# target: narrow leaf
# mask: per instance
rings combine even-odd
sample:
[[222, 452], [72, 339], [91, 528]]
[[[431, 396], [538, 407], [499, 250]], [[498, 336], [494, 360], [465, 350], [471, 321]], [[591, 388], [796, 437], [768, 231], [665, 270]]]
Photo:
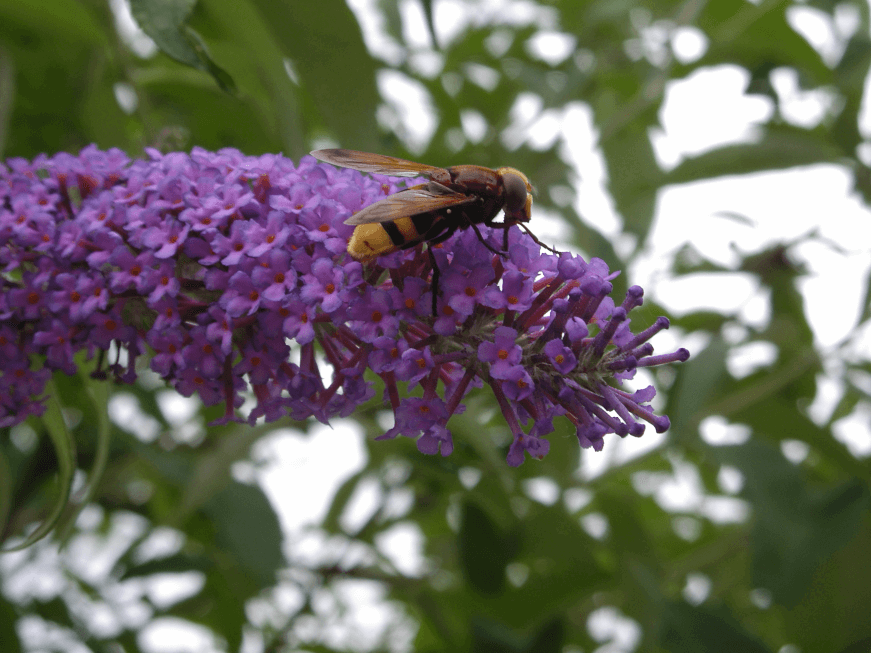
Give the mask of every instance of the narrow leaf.
[[28, 547], [51, 532], [67, 505], [69, 500], [75, 467], [75, 449], [73, 440], [66, 426], [54, 383], [51, 379], [47, 385], [48, 397], [46, 401], [46, 411], [42, 419], [52, 441], [58, 458], [60, 494], [52, 511], [43, 523], [26, 538], [24, 542], [14, 547], [3, 549], [4, 552], [21, 550]]

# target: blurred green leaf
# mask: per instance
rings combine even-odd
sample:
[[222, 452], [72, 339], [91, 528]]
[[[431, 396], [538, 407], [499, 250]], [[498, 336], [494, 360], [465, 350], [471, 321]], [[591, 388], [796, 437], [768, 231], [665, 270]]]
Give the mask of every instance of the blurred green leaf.
[[827, 650], [857, 653], [867, 649], [867, 643], [871, 637], [871, 627], [865, 611], [861, 607], [871, 602], [871, 567], [867, 563], [867, 552], [871, 542], [871, 521], [866, 513], [862, 521], [860, 533], [836, 552], [818, 568], [801, 604], [784, 614], [787, 635], [805, 650]]
[[199, 35], [185, 23], [196, 4], [196, 0], [130, 0], [131, 11], [138, 24], [163, 52], [177, 61], [210, 74], [222, 89], [228, 92], [235, 92], [235, 84], [232, 78], [211, 59], [205, 44]]
[[[664, 180], [654, 156], [653, 149], [647, 133], [647, 125], [637, 116], [632, 116], [638, 122], [614, 132], [603, 139], [602, 146], [608, 163], [609, 189], [616, 201], [617, 208], [624, 220], [624, 229], [643, 241], [652, 223], [657, 193]], [[611, 122], [621, 120], [619, 112], [625, 111], [621, 108]], [[649, 111], [651, 124], [656, 117]]]
[[746, 3], [739, 0], [724, 0], [714, 3], [706, 3], [698, 19], [698, 25], [711, 39], [710, 47], [698, 64], [711, 65], [722, 63], [733, 63], [744, 67], [757, 79], [779, 65], [795, 67], [819, 84], [827, 82], [831, 77], [831, 70], [826, 66], [818, 52], [801, 36], [794, 30], [787, 19], [787, 10], [793, 3], [783, 0], [762, 0], [759, 4]]
[[851, 414], [856, 408], [860, 401], [864, 400], [866, 397], [865, 393], [859, 391], [854, 387], [847, 386], [841, 399], [832, 413], [830, 422], [834, 422]]
[[214, 562], [202, 556], [193, 555], [186, 553], [181, 553], [170, 556], [159, 558], [142, 563], [126, 567], [123, 572], [122, 579], [145, 577], [156, 574], [166, 573], [196, 571], [208, 572], [214, 566]]
[[463, 510], [463, 516], [458, 537], [459, 557], [462, 571], [476, 591], [484, 595], [492, 595], [500, 592], [506, 583], [505, 570], [516, 549], [516, 545], [510, 537], [500, 531], [487, 513], [473, 503], [466, 503]]
[[239, 650], [246, 622], [245, 615], [246, 601], [256, 595], [258, 588], [245, 573], [228, 559], [225, 564], [215, 566], [206, 576], [206, 581], [202, 590], [194, 596], [171, 607], [168, 613], [205, 626], [222, 637], [227, 642], [228, 650]]
[[740, 470], [745, 476], [745, 494], [755, 508], [753, 532], [754, 561], [753, 586], [769, 589], [778, 603], [790, 608], [794, 607], [802, 600], [813, 575], [823, 562], [849, 542], [858, 532], [861, 519], [867, 516], [869, 507], [869, 494], [865, 484], [853, 479], [828, 488], [810, 487], [798, 468], [769, 446], [750, 442], [744, 445], [720, 450], [719, 454]]
[[721, 397], [729, 379], [726, 363], [727, 346], [718, 338], [714, 338], [702, 352], [692, 352], [692, 358], [676, 370], [676, 380], [671, 392], [666, 414], [671, 418], [670, 436], [678, 442], [689, 443], [695, 440], [698, 423], [711, 412], [717, 413], [716, 407], [708, 405], [716, 398]]
[[204, 505], [204, 511], [215, 529], [217, 543], [245, 572], [256, 584], [259, 590], [268, 587], [275, 583], [277, 571], [285, 564], [282, 549], [283, 535], [276, 515], [269, 501], [259, 488], [237, 483], [233, 483]]
[[[529, 570], [529, 576], [523, 584], [516, 588], [507, 586], [502, 594], [489, 598], [486, 604], [488, 613], [518, 627], [534, 628], [548, 620], [565, 606], [585, 602], [594, 592], [613, 581], [615, 572], [613, 556], [585, 532], [576, 518], [567, 514], [561, 505], [550, 507], [539, 506], [528, 514], [523, 523], [522, 547], [515, 559]], [[477, 607], [484, 608], [484, 603], [475, 602]]]
[[53, 383], [50, 379], [46, 387], [48, 396], [42, 422], [51, 440], [57, 458], [58, 468], [58, 496], [51, 511], [38, 527], [29, 534], [21, 544], [0, 550], [0, 552], [7, 552], [23, 550], [43, 538], [51, 532], [60, 519], [69, 501], [76, 464], [75, 444], [65, 422], [57, 393]]
[[853, 457], [843, 443], [833, 438], [830, 430], [819, 427], [805, 414], [796, 408], [796, 402], [788, 400], [782, 396], [763, 396], [759, 393], [757, 401], [746, 405], [730, 415], [730, 419], [751, 426], [756, 434], [774, 444], [778, 444], [785, 440], [799, 440], [805, 442], [839, 470], [860, 477], [866, 477], [870, 474], [868, 464]]
[[97, 495], [98, 486], [102, 480], [108, 463], [111, 433], [111, 428], [108, 416], [108, 385], [103, 381], [89, 379], [84, 372], [84, 368], [80, 368], [78, 377], [90, 397], [97, 426], [95, 437], [97, 444], [94, 457], [94, 461], [89, 476], [87, 489], [81, 497], [77, 497], [77, 505], [71, 513], [65, 516], [63, 525], [58, 534], [60, 540], [65, 543], [71, 534], [77, 517], [81, 512]]
[[20, 653], [22, 650], [16, 631], [16, 624], [18, 620], [18, 616], [15, 609], [12, 604], [1, 598], [0, 599], [0, 639], [4, 644], [4, 650], [10, 653]]
[[685, 160], [666, 175], [667, 183], [675, 184], [715, 178], [730, 175], [737, 175], [821, 163], [838, 162], [843, 155], [831, 142], [822, 128], [813, 131], [782, 125], [769, 125], [763, 129], [757, 142], [725, 146]]
[[0, 154], [4, 153], [7, 140], [7, 136], [11, 119], [13, 100], [15, 96], [15, 62], [8, 52], [4, 48], [0, 47]]
[[774, 652], [742, 627], [736, 618], [724, 609], [713, 609], [706, 606], [692, 607], [684, 603], [669, 603], [663, 608], [664, 618], [661, 639], [661, 646], [671, 653], [720, 653], [724, 651], [739, 651], [751, 653], [772, 653]]
[[375, 112], [380, 100], [375, 82], [378, 66], [365, 47], [360, 29], [347, 4], [339, 0], [322, 0], [317, 3], [302, 2], [288, 3], [275, 0], [252, 0], [251, 5], [256, 8], [272, 31], [272, 37], [298, 73], [303, 87], [323, 121], [318, 127], [326, 126], [336, 137], [342, 146], [365, 151], [379, 151], [379, 140]]
[[0, 533], [5, 531], [9, 515], [12, 509], [13, 493], [13, 480], [12, 471], [10, 467], [9, 460], [1, 448], [0, 451]]
[[560, 621], [554, 620], [544, 625], [536, 632], [529, 634], [516, 632], [502, 624], [481, 618], [477, 618], [472, 620], [472, 630], [471, 634], [472, 642], [470, 650], [475, 652], [512, 653], [557, 653], [563, 650], [564, 642], [564, 627]]

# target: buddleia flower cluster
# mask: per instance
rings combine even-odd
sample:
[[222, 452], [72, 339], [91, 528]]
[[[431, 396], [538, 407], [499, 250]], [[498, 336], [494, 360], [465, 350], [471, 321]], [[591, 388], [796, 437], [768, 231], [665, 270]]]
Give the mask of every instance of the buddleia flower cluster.
[[[91, 145], [80, 153], [9, 160], [0, 170], [0, 426], [11, 426], [43, 411], [46, 379], [56, 370], [73, 375], [84, 358], [92, 375], [133, 383], [139, 360], [182, 394], [225, 406], [220, 422], [345, 417], [374, 397], [376, 376], [383, 380], [383, 402], [395, 414], [395, 426], [380, 437], [412, 436], [423, 453], [450, 455], [454, 444], [447, 424], [473, 386], [486, 386], [495, 396], [513, 438], [506, 458], [511, 466], [547, 454], [554, 417], [572, 422], [581, 446], [601, 450], [606, 434], [641, 436], [647, 422], [663, 432], [670, 422], [650, 409], [653, 387], [630, 392], [619, 387], [640, 368], [688, 359], [686, 349], [655, 356], [649, 338], [669, 325], [665, 317], [634, 335], [627, 314], [642, 303], [642, 289], [633, 286], [619, 305], [610, 298], [612, 274], [602, 260], [546, 252], [518, 227], [509, 229], [507, 255], [496, 256], [471, 229], [463, 230], [428, 254], [422, 246], [392, 253], [364, 266], [345, 252], [353, 228], [342, 223], [354, 212], [404, 187], [407, 181], [335, 168], [305, 156], [299, 164], [279, 155], [246, 156], [233, 149], [163, 154], [149, 149], [146, 159], [131, 160], [119, 150], [101, 151]], [[432, 315], [431, 259], [440, 268], [436, 316]], [[480, 228], [493, 249], [503, 248], [503, 230]]]

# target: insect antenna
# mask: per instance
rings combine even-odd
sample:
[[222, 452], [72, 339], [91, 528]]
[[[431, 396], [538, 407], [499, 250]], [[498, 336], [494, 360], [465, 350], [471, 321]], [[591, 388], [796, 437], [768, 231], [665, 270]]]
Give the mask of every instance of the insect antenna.
[[517, 223], [517, 227], [518, 226], [533, 239], [533, 241], [541, 247], [555, 254], [560, 254], [561, 252], [548, 245], [545, 244], [539, 240], [536, 236], [529, 228], [526, 224], [521, 223]]

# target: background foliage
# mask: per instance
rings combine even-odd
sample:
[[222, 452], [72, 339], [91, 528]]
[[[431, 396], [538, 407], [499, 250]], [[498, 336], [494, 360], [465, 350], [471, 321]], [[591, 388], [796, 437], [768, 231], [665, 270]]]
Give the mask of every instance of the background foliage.
[[[590, 479], [580, 476], [578, 445], [565, 432], [554, 435], [547, 459], [511, 470], [504, 463], [502, 418], [482, 395], [451, 423], [457, 449], [449, 459], [421, 456], [410, 442], [377, 443], [376, 406], [355, 416], [369, 435], [366, 466], [345, 481], [320, 527], [307, 534], [321, 545], [306, 551], [301, 535], [284, 532], [265, 494], [230, 471], [271, 428], [203, 428], [215, 416], [202, 409], [181, 425], [168, 420], [147, 383], [120, 390], [134, 396], [158, 440], [144, 444], [122, 420], [106, 420], [106, 390], [88, 378], [55, 378], [70, 432], [49, 417], [0, 436], [0, 522], [4, 539], [19, 535], [58, 506], [59, 478], [76, 470], [73, 500], [60, 519], [61, 554], [54, 541], [0, 557], [0, 639], [4, 650], [151, 651], [147, 628], [174, 616], [199, 625], [217, 650], [616, 651], [810, 651], [854, 653], [871, 649], [871, 528], [868, 484], [871, 468], [833, 437], [833, 422], [868, 410], [868, 360], [852, 339], [825, 351], [816, 346], [798, 287], [804, 272], [790, 254], [802, 241], [784, 242], [744, 257], [735, 269], [752, 274], [770, 294], [770, 319], [762, 329], [742, 323], [741, 315], [698, 310], [672, 317], [673, 330], [696, 343], [691, 361], [656, 378], [672, 427], [663, 446]], [[298, 160], [318, 140], [440, 164], [511, 165], [527, 172], [538, 187], [538, 207], [556, 209], [570, 228], [572, 248], [625, 271], [643, 251], [658, 196], [666, 185], [815, 163], [836, 163], [851, 171], [858, 193], [871, 199], [871, 171], [856, 155], [864, 143], [858, 119], [871, 56], [868, 7], [864, 1], [712, 0], [555, 0], [492, 11], [485, 2], [452, 38], [426, 47], [428, 35], [403, 30], [404, 7], [421, 6], [430, 28], [459, 5], [371, 3], [393, 43], [390, 63], [370, 55], [355, 16], [342, 0], [133, 0], [133, 12], [163, 51], [141, 57], [122, 36], [108, 4], [98, 0], [0, 0], [0, 154], [4, 158], [77, 150], [91, 142], [140, 155], [146, 145], [169, 149], [236, 147], [249, 154], [280, 151]], [[749, 92], [769, 98], [776, 110], [755, 141], [711, 150], [666, 171], [657, 164], [651, 142], [668, 83], [719, 63], [738, 65], [750, 74]], [[617, 249], [568, 205], [554, 205], [551, 189], [574, 181], [557, 139], [533, 146], [522, 129], [516, 142], [501, 137], [528, 93], [538, 97], [537, 117], [584, 102], [592, 111], [614, 204], [638, 247]], [[805, 129], [783, 119], [769, 73], [783, 66], [796, 72], [802, 89], [827, 89], [837, 100], [821, 124]], [[796, 4], [830, 17], [846, 10], [860, 22], [837, 61], [826, 59], [792, 28], [787, 17]], [[381, 97], [391, 70], [425, 90], [437, 118], [432, 139], [417, 142], [409, 127], [426, 117], [396, 115]], [[376, 545], [397, 524], [418, 528], [427, 565], [417, 573], [401, 572]], [[655, 489], [687, 472], [702, 483], [706, 501], [678, 509], [658, 501]], [[549, 64], [527, 47], [544, 25], [576, 39], [569, 55]], [[741, 377], [726, 365], [737, 348], [767, 342], [777, 350], [773, 361]], [[682, 27], [694, 27], [709, 43], [703, 57], [685, 64], [672, 54], [669, 37]], [[700, 425], [715, 416], [750, 433], [733, 444], [715, 446], [700, 435]], [[812, 420], [808, 411], [825, 376], [841, 384], [840, 402], [825, 418]], [[379, 623], [356, 623], [347, 601], [361, 593], [385, 608]], [[368, 518], [351, 530], [342, 516], [362, 488], [377, 498]], [[695, 255], [675, 259], [674, 276], [722, 273], [723, 267]], [[744, 518], [722, 522], [703, 507], [727, 496], [748, 509]], [[168, 575], [192, 589], [172, 599], [155, 590]], [[462, 131], [470, 108], [487, 121], [482, 135]], [[533, 500], [535, 486], [555, 489], [558, 500]], [[99, 484], [89, 488], [85, 475], [105, 465]], [[737, 473], [742, 482], [730, 489], [722, 476]], [[94, 502], [75, 519], [86, 491]], [[867, 296], [859, 321], [868, 326]]]

